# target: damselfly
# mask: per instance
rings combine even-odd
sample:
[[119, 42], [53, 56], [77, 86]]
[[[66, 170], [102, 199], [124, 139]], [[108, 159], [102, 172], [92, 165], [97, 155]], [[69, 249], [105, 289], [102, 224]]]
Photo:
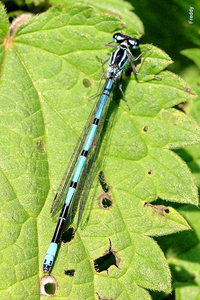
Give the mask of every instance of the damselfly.
[[[135, 38], [119, 33], [113, 34], [113, 41], [120, 45], [116, 46], [107, 43], [106, 46], [115, 47], [116, 49], [111, 55], [108, 68], [103, 74], [101, 80], [107, 72], [107, 78], [101, 93], [100, 94], [98, 102], [95, 106], [82, 133], [77, 145], [74, 153], [71, 158], [63, 178], [53, 201], [51, 212], [54, 214], [62, 198], [65, 196], [65, 201], [61, 212], [58, 221], [52, 240], [45, 257], [43, 267], [43, 271], [48, 272], [50, 271], [53, 264], [64, 225], [74, 196], [81, 181], [80, 179], [83, 175], [84, 171], [88, 166], [87, 164], [88, 158], [94, 146], [98, 133], [102, 127], [100, 124], [104, 122], [107, 108], [109, 104], [109, 98], [115, 82], [118, 77], [121, 76], [119, 87], [123, 95], [122, 86], [122, 76], [124, 68], [128, 61], [131, 63], [134, 73], [141, 75], [148, 75], [137, 72], [136, 68], [133, 62], [139, 58], [142, 54], [142, 53], [136, 58], [134, 58], [129, 48], [136, 49], [139, 47], [139, 41]], [[65, 191], [67, 191], [66, 196], [65, 195]]]

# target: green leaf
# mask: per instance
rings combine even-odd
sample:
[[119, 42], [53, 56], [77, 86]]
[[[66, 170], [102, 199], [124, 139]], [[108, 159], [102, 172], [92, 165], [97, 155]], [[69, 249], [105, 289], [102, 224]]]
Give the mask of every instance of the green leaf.
[[181, 51], [181, 55], [182, 54], [194, 61], [195, 63], [198, 67], [200, 70], [200, 49], [198, 48], [194, 48], [192, 49], [186, 49]]
[[199, 241], [200, 237], [199, 226], [199, 209], [192, 206], [184, 206], [178, 209], [181, 214], [187, 219], [191, 226], [193, 230], [187, 233], [184, 237], [180, 235], [176, 235], [172, 241], [171, 237], [168, 242], [169, 247], [166, 253], [173, 277], [173, 284], [175, 291], [176, 299], [198, 299], [199, 291], [199, 266], [200, 260]]
[[[94, 6], [96, 11], [102, 13], [108, 13], [118, 18], [121, 22], [119, 27], [120, 31], [123, 27], [124, 28], [128, 29], [127, 34], [131, 35], [135, 34], [132, 32], [136, 31], [140, 32], [140, 34], [144, 34], [144, 30], [143, 25], [141, 21], [135, 13], [133, 13], [134, 8], [133, 7], [130, 3], [120, 0], [111, 0], [107, 1], [103, 0], [96, 2], [92, 2], [89, 0], [80, 0], [79, 3], [90, 5]], [[77, 4], [77, 0], [54, 0], [53, 4], [60, 4], [64, 6], [68, 6], [72, 5]], [[129, 28], [134, 28], [134, 31], [131, 29]]]
[[[175, 292], [176, 299], [184, 300], [185, 299], [198, 299], [200, 290], [199, 271], [200, 252], [199, 249], [200, 238], [199, 223], [199, 209], [192, 206], [188, 206], [179, 207], [178, 211], [188, 222], [192, 229], [190, 232], [176, 234], [166, 239], [162, 238], [160, 244], [165, 253], [168, 260], [172, 275], [173, 288]], [[186, 105], [184, 105], [184, 110], [199, 123], [200, 110], [200, 106], [199, 70], [196, 66], [192, 65], [182, 71], [182, 76], [194, 89], [198, 96], [198, 97], [191, 101]], [[194, 146], [189, 146], [176, 150], [176, 152], [187, 164], [195, 178], [198, 185], [200, 184], [200, 177], [199, 173], [200, 163], [199, 156], [200, 150], [199, 145], [192, 145]], [[199, 67], [199, 49], [187, 49], [180, 52], [194, 61]]]
[[193, 66], [193, 65], [187, 68], [182, 72], [182, 76], [191, 86], [195, 91], [197, 93], [198, 97], [192, 101], [190, 101], [188, 105], [185, 107], [185, 111], [195, 119], [199, 124], [200, 122], [200, 95], [200, 88], [199, 84], [200, 80], [199, 72], [200, 66], [200, 50], [199, 48], [196, 48], [192, 49], [186, 49], [180, 52], [184, 55], [193, 61], [198, 66]]
[[[147, 289], [170, 292], [171, 286], [170, 271], [162, 251], [152, 237], [189, 229], [190, 227], [180, 214], [170, 207], [159, 206], [148, 204], [158, 198], [183, 203], [197, 204], [198, 194], [194, 179], [188, 167], [171, 149], [200, 142], [200, 131], [196, 122], [178, 111], [170, 107], [193, 98], [195, 94], [177, 75], [162, 71], [172, 60], [159, 49], [150, 45], [145, 45], [140, 48], [146, 50], [143, 61], [136, 67], [142, 72], [159, 75], [155, 77], [150, 76], [124, 77], [123, 85], [130, 110], [122, 99], [117, 86], [108, 113], [108, 120], [94, 174], [80, 224], [72, 241], [61, 245], [53, 267], [52, 273], [58, 284], [58, 290], [56, 294], [57, 298], [84, 299], [106, 298], [121, 299], [151, 299]], [[97, 90], [99, 80], [104, 70], [98, 59], [106, 60], [112, 51], [103, 44], [109, 42], [121, 23], [114, 15], [101, 14], [88, 6], [77, 5], [66, 9], [56, 7], [24, 23], [6, 43], [3, 54], [5, 58], [1, 72], [0, 164], [1, 168], [1, 246], [3, 261], [1, 265], [1, 299], [23, 299], [39, 299], [38, 283], [44, 257], [56, 225], [56, 220], [52, 220], [49, 213], [52, 200], [80, 134], [95, 102], [89, 99]], [[109, 189], [106, 196], [110, 197], [112, 205], [108, 208], [104, 208], [101, 200], [106, 194], [97, 179], [99, 170], [103, 170]], [[93, 262], [106, 257], [102, 273], [96, 269]], [[112, 262], [105, 267], [108, 255], [112, 256]], [[47, 282], [54, 277], [42, 277]], [[87, 88], [85, 81], [92, 84]], [[76, 228], [76, 222], [72, 225]]]
[[8, 32], [9, 30], [9, 24], [5, 10], [3, 5], [0, 1], [0, 42], [2, 43], [4, 38]]
[[1, 67], [4, 57], [4, 50], [3, 39], [7, 40], [7, 36], [9, 29], [9, 24], [4, 7], [2, 3], [0, 1], [0, 61]]

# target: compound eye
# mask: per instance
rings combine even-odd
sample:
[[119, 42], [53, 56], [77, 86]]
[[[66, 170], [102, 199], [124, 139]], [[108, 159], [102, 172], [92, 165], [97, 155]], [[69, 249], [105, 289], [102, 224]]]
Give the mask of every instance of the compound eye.
[[139, 46], [139, 40], [138, 40], [135, 38], [129, 38], [128, 42], [131, 48], [132, 46], [133, 49], [137, 49]]
[[124, 41], [124, 35], [120, 33], [117, 33], [113, 35], [113, 41], [117, 43], [120, 43]]

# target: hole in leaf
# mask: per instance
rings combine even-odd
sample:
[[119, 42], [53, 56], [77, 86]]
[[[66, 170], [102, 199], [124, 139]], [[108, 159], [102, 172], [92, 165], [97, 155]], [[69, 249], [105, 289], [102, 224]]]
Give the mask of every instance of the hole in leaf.
[[50, 295], [54, 295], [55, 293], [56, 287], [54, 283], [47, 283], [45, 286], [45, 292]]
[[64, 270], [64, 274], [70, 277], [74, 277], [75, 273], [75, 270], [74, 269], [70, 269], [68, 270]]
[[51, 296], [55, 295], [56, 291], [57, 293], [58, 286], [57, 282], [55, 278], [56, 277], [54, 277], [50, 275], [46, 275], [42, 277], [40, 281], [40, 291], [41, 295], [46, 296]]
[[153, 171], [152, 170], [148, 170], [147, 173], [148, 175], [152, 175], [153, 173]]
[[87, 88], [89, 88], [92, 84], [90, 80], [86, 78], [84, 78], [82, 82], [84, 87]]
[[108, 208], [112, 205], [112, 201], [111, 200], [107, 198], [103, 198], [102, 203], [102, 204], [104, 208]]
[[99, 198], [99, 208], [102, 209], [110, 209], [108, 208], [112, 207], [113, 201], [111, 197], [108, 193], [103, 193]]
[[116, 252], [111, 249], [111, 240], [109, 239], [110, 244], [109, 249], [105, 251], [105, 254], [104, 254], [100, 257], [94, 260], [94, 265], [95, 271], [99, 273], [103, 271], [106, 271], [108, 274], [108, 269], [113, 265], [119, 268], [118, 266], [120, 261], [116, 254]]
[[37, 151], [42, 154], [46, 152], [44, 144], [42, 140], [38, 140], [36, 144], [37, 146]]
[[75, 231], [73, 227], [69, 227], [65, 232], [64, 231], [61, 237], [61, 240], [65, 243], [67, 243], [71, 241], [74, 237], [75, 233]]
[[99, 174], [98, 178], [102, 188], [105, 193], [107, 193], [109, 190], [109, 186], [106, 181], [104, 172], [102, 171], [100, 171]]
[[142, 129], [143, 132], [146, 133], [149, 131], [149, 126], [147, 125], [145, 125]]
[[151, 207], [160, 214], [160, 215], [165, 216], [165, 214], [169, 214], [170, 213], [170, 209], [167, 207], [163, 205], [153, 205], [149, 203], [146, 202], [144, 205], [144, 206]]

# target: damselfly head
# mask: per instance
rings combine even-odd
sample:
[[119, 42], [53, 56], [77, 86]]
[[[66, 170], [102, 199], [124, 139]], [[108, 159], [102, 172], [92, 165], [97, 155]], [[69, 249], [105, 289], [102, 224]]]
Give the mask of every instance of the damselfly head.
[[117, 43], [122, 43], [125, 39], [125, 35], [124, 35], [120, 33], [117, 33], [113, 35], [113, 41]]
[[135, 38], [129, 37], [128, 42], [129, 46], [134, 49], [137, 49], [139, 46], [139, 40]]
[[117, 33], [113, 35], [113, 41], [117, 43], [122, 43], [126, 40], [128, 44], [128, 46], [129, 46], [134, 49], [137, 49], [139, 46], [139, 40], [135, 38], [133, 38], [127, 35], [124, 35], [120, 33]]

